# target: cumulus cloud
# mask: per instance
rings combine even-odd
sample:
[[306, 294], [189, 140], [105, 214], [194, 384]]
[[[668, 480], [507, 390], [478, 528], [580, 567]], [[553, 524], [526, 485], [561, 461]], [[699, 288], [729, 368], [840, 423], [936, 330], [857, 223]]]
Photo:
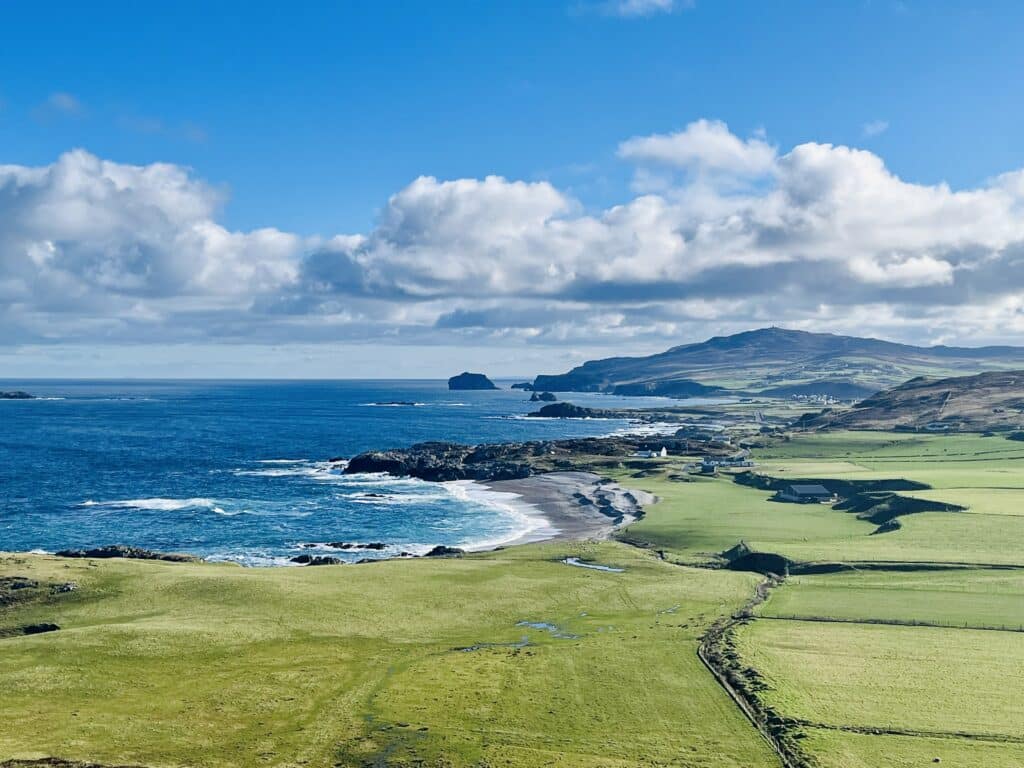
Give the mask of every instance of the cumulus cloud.
[[627, 162], [685, 170], [659, 191], [641, 194], [604, 210], [592, 211], [549, 183], [497, 178], [443, 180], [422, 176], [391, 196], [371, 231], [314, 239], [274, 229], [235, 232], [218, 223], [222, 194], [186, 169], [168, 164], [131, 167], [75, 150], [42, 167], [0, 166], [0, 337], [9, 343], [50, 340], [276, 342], [371, 341], [375, 343], [584, 344], [628, 351], [771, 323], [806, 328], [870, 333], [914, 341], [998, 341], [1024, 320], [1024, 171], [1011, 171], [971, 190], [912, 183], [895, 176], [871, 151], [811, 142], [781, 152], [762, 137], [739, 138], [719, 122], [697, 121], [676, 134], [633, 137], [619, 151]]
[[619, 145], [618, 152], [620, 157], [634, 162], [666, 165], [701, 171], [718, 171], [747, 176], [763, 175], [771, 170], [776, 158], [776, 150], [760, 137], [743, 140], [732, 134], [724, 122], [701, 119], [692, 123], [683, 130], [673, 133], [631, 138]]
[[678, 9], [694, 7], [694, 0], [610, 0], [603, 5], [604, 11], [611, 15], [626, 17], [643, 17], [663, 13], [670, 13]]

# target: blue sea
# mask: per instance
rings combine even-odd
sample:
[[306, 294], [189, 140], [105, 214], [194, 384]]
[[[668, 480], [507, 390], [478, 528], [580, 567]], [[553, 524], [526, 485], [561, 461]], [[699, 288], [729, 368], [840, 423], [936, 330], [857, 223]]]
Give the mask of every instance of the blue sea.
[[[423, 553], [437, 544], [478, 549], [545, 533], [546, 522], [509, 498], [473, 483], [434, 483], [376, 475], [344, 475], [326, 460], [370, 449], [401, 447], [428, 440], [481, 443], [602, 435], [629, 428], [627, 421], [527, 419], [524, 415], [536, 407], [522, 391], [449, 392], [444, 381], [6, 381], [0, 381], [0, 390], [27, 390], [38, 400], [0, 400], [0, 551], [59, 550], [117, 543], [255, 565], [284, 565], [298, 553], [329, 554], [349, 559]], [[666, 401], [579, 394], [567, 398], [578, 404], [642, 406]], [[386, 549], [339, 551], [324, 546], [329, 542], [384, 543]]]

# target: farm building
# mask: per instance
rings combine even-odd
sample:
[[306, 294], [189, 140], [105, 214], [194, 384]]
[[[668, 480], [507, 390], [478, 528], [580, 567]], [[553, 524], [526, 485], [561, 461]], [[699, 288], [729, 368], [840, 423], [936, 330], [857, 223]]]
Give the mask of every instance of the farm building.
[[667, 448], [663, 447], [659, 451], [651, 450], [639, 450], [633, 453], [633, 457], [642, 458], [664, 458], [668, 456]]
[[777, 492], [775, 498], [781, 501], [800, 503], [828, 503], [836, 500], [836, 495], [820, 484], [792, 484], [785, 487]]

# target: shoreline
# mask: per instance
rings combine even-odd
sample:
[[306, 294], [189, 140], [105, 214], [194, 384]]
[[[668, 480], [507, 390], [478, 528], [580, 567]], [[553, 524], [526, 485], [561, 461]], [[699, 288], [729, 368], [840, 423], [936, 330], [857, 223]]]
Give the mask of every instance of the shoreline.
[[644, 513], [644, 506], [655, 502], [656, 498], [647, 492], [625, 488], [613, 481], [591, 472], [569, 470], [561, 472], [540, 473], [523, 479], [492, 481], [482, 481], [475, 483], [494, 492], [514, 496], [513, 504], [521, 514], [541, 518], [546, 521], [548, 532], [528, 531], [499, 545], [475, 548], [471, 551], [488, 551], [500, 546], [512, 546], [543, 541], [580, 541], [609, 539], [616, 530], [641, 518]]
[[[468, 553], [489, 552], [508, 547], [550, 541], [597, 541], [610, 539], [616, 530], [641, 518], [644, 513], [644, 506], [655, 502], [657, 498], [647, 492], [626, 488], [597, 474], [584, 471], [569, 470], [532, 475], [523, 479], [493, 481], [450, 481], [441, 485], [461, 487], [466, 500], [494, 506], [498, 514], [510, 514], [525, 518], [530, 524], [522, 531], [503, 538], [484, 541], [461, 547]], [[55, 552], [36, 549], [27, 551], [1, 551], [2, 555], [39, 555], [56, 556]], [[232, 560], [211, 559], [199, 556], [189, 556], [203, 562], [239, 562]], [[239, 563], [243, 567], [296, 567], [290, 563], [274, 566], [249, 566]], [[151, 552], [159, 557], [140, 559], [162, 559], [170, 553]], [[409, 558], [383, 557], [379, 561]]]

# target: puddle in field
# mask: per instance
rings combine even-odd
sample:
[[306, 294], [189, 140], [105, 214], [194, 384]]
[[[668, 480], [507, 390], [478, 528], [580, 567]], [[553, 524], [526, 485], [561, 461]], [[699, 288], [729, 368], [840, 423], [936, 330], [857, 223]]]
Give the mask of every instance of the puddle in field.
[[565, 632], [555, 625], [548, 622], [542, 622], [520, 621], [515, 625], [519, 627], [526, 627], [547, 632], [553, 637], [560, 639], [579, 639], [578, 635]]
[[568, 557], [561, 562], [571, 566], [579, 567], [606, 572], [617, 573], [622, 573], [626, 569], [592, 563], [583, 561], [576, 557]]

